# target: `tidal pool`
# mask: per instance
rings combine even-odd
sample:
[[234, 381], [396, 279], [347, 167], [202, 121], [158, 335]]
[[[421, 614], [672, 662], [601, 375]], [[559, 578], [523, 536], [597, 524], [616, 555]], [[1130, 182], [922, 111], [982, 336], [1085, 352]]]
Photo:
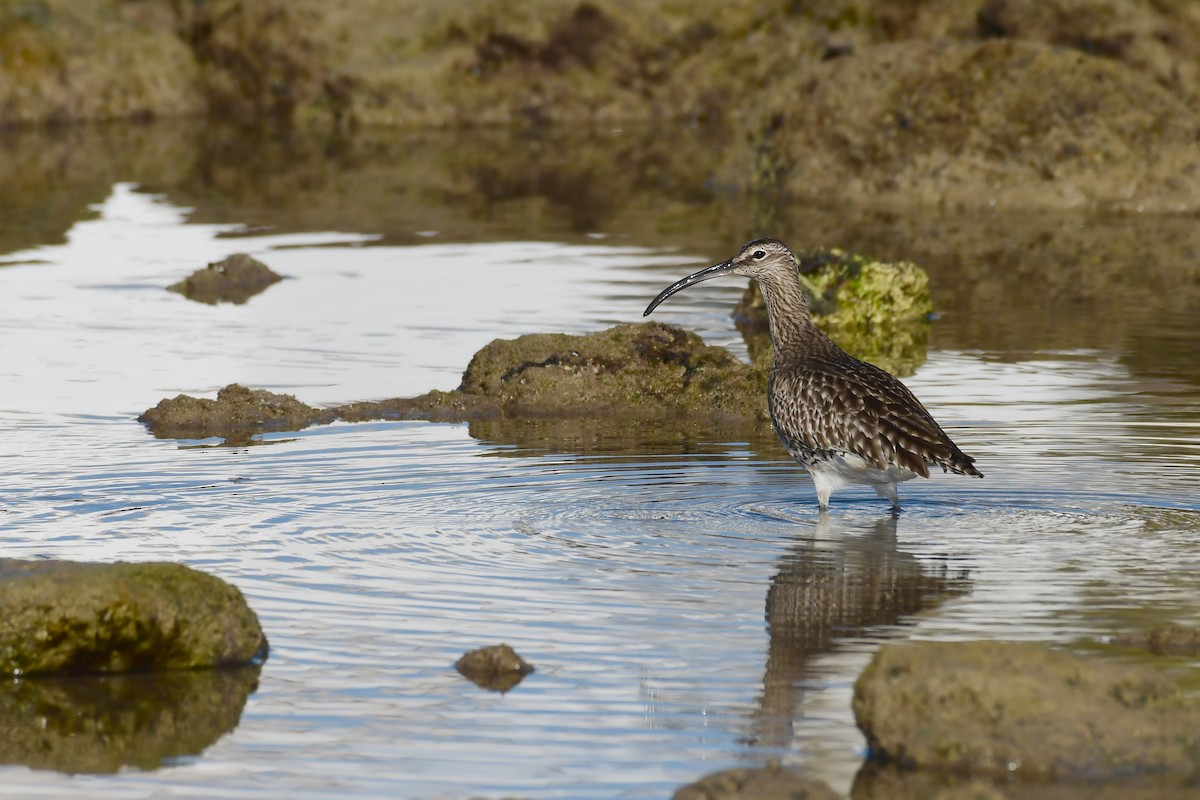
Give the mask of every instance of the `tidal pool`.
[[[178, 560], [237, 584], [260, 616], [272, 650], [235, 726], [155, 764], [131, 756], [117, 772], [62, 762], [51, 768], [0, 748], [0, 781], [6, 797], [417, 797], [657, 798], [712, 771], [780, 758], [849, 793], [865, 748], [849, 711], [853, 681], [881, 641], [894, 638], [1076, 640], [1162, 623], [1200, 624], [1200, 407], [1194, 310], [1144, 288], [1170, 267], [1157, 266], [1120, 299], [1054, 278], [1031, 286], [1029, 272], [1002, 262], [928, 260], [939, 312], [926, 362], [907, 382], [988, 477], [981, 482], [950, 475], [903, 484], [898, 519], [867, 489], [837, 493], [829, 516], [819, 517], [812, 485], [769, 436], [669, 431], [588, 421], [458, 425], [411, 422], [342, 424], [260, 437], [259, 447], [153, 439], [134, 418], [165, 395], [210, 394], [230, 381], [293, 394], [313, 405], [453, 389], [470, 356], [490, 339], [543, 331], [584, 332], [634, 320], [662, 286], [741, 244], [730, 240], [717, 252], [602, 231], [464, 243], [433, 230], [412, 230], [413, 245], [380, 239], [379, 230], [248, 230], [233, 212], [221, 223], [132, 183], [114, 183], [103, 201], [58, 240], [1, 255], [0, 535], [7, 558]], [[199, 305], [163, 289], [199, 266], [246, 251], [289, 278], [242, 305]], [[743, 287], [733, 280], [677, 296], [659, 315], [745, 355], [729, 313]], [[466, 650], [501, 641], [511, 645], [538, 669], [505, 695], [486, 692], [457, 675], [453, 663]]]

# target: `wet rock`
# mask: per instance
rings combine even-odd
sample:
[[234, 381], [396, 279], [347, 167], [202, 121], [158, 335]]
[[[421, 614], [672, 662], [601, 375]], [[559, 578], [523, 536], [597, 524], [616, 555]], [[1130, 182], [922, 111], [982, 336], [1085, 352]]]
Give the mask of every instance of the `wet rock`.
[[805, 777], [802, 773], [782, 767], [778, 762], [772, 762], [762, 768], [737, 768], [714, 773], [679, 789], [673, 795], [673, 800], [837, 800], [840, 796], [825, 783], [816, 779]]
[[356, 422], [369, 419], [486, 420], [502, 416], [526, 418], [584, 418], [621, 414], [628, 419], [690, 414], [699, 419], [766, 420], [766, 365], [747, 366], [723, 348], [705, 345], [695, 333], [653, 322], [618, 326], [589, 335], [531, 334], [512, 340], [495, 340], [476, 353], [465, 371], [461, 386], [453, 392], [434, 391], [418, 397], [354, 403], [324, 410], [308, 406], [292, 397], [230, 384], [219, 392], [216, 400], [181, 395], [164, 400], [138, 417], [159, 438], [202, 438], [222, 435], [241, 445], [249, 434], [266, 430], [296, 430], [342, 418]]
[[339, 417], [347, 421], [362, 421], [380, 419], [417, 419], [431, 421], [458, 421], [494, 419], [502, 414], [502, 408], [495, 398], [456, 391], [448, 392], [435, 390], [413, 398], [396, 398], [380, 401], [358, 401], [339, 406], [335, 410]]
[[521, 682], [526, 676], [534, 671], [534, 667], [523, 659], [508, 645], [503, 643], [468, 651], [455, 664], [456, 670], [462, 675], [481, 687], [492, 691], [507, 692]]
[[[904, 261], [884, 263], [835, 249], [806, 251], [796, 254], [800, 262], [801, 281], [819, 326], [844, 349], [853, 355], [901, 376], [912, 374], [925, 360], [932, 305], [927, 274], [916, 264]], [[734, 310], [734, 320], [748, 341], [753, 359], [769, 358], [770, 342], [765, 306], [756, 282], [752, 282]]]
[[177, 283], [167, 287], [169, 291], [180, 293], [190, 300], [211, 304], [222, 302], [241, 304], [284, 278], [263, 263], [246, 254], [240, 253], [210, 264]]
[[213, 576], [173, 563], [110, 564], [0, 559], [0, 606], [5, 612], [0, 621], [0, 674], [17, 675], [100, 673], [204, 668], [244, 665], [266, 657], [267, 641], [255, 615], [236, 588]]
[[952, 643], [924, 642], [883, 646], [856, 682], [853, 706], [858, 725], [866, 735], [872, 758], [906, 767], [994, 777], [1099, 781], [1142, 775], [1157, 775], [1183, 780], [1194, 776], [1200, 764], [1200, 707], [1160, 674], [1149, 668], [1112, 664], [1032, 644], [992, 642]]
[[68, 773], [113, 773], [129, 768], [152, 770], [179, 758], [198, 755], [238, 725], [247, 697], [258, 687], [259, 665], [231, 669], [170, 671], [145, 674], [59, 677], [41, 676], [7, 681], [0, 685], [0, 763]]
[[531, 334], [512, 340], [495, 340], [476, 353], [465, 371], [462, 384], [453, 392], [433, 391], [415, 398], [353, 403], [323, 410], [306, 405], [292, 397], [230, 384], [219, 392], [215, 400], [181, 395], [164, 400], [138, 417], [159, 438], [202, 438], [222, 435], [242, 445], [251, 432], [293, 430], [342, 418], [355, 421], [371, 419], [421, 419], [445, 421], [514, 417], [584, 418], [621, 414], [628, 418], [686, 414], [708, 419], [766, 420], [766, 366], [747, 366], [723, 348], [706, 345], [695, 333], [653, 322], [618, 326], [589, 335]]
[[299, 401], [293, 396], [251, 389], [232, 383], [220, 390], [216, 399], [198, 398], [182, 394], [162, 401], [138, 417], [157, 438], [205, 438], [217, 436], [234, 439], [237, 443], [244, 443], [249, 434], [267, 431], [299, 430], [314, 424], [323, 424], [333, 421], [336, 415], [332, 410], [314, 408]]
[[1107, 59], [1020, 40], [986, 40], [981, 42], [917, 41], [875, 46], [853, 56], [819, 64], [791, 78], [746, 130], [761, 143], [757, 152], [731, 151], [730, 182], [752, 174], [759, 185], [797, 197], [870, 205], [1032, 209], [1108, 207], [1142, 211], [1172, 212], [1200, 208], [1200, 151], [1194, 145], [1200, 112], [1150, 78]]
[[459, 393], [492, 398], [509, 414], [528, 416], [560, 416], [581, 417], [617, 413], [639, 415], [687, 413], [709, 416], [766, 418], [765, 371], [745, 365], [725, 349], [706, 345], [695, 333], [654, 322], [619, 326], [588, 335], [530, 334], [511, 340], [495, 340], [476, 353], [465, 371]]

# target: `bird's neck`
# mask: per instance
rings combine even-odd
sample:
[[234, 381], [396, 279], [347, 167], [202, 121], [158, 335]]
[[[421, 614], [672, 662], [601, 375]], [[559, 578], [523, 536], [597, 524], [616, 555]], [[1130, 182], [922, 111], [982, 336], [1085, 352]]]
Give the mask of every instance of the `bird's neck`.
[[760, 287], [767, 310], [776, 361], [790, 353], [805, 353], [815, 348], [820, 348], [820, 342], [825, 338], [811, 319], [810, 308], [797, 276], [789, 274], [785, 276], [769, 276], [759, 279]]

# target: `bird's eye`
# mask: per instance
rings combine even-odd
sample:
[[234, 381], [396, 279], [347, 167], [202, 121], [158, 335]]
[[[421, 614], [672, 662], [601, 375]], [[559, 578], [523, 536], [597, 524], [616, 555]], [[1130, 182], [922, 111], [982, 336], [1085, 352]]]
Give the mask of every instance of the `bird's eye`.
[[756, 260], [760, 260], [766, 257], [766, 253], [761, 250], [757, 250], [752, 254], [752, 258]]

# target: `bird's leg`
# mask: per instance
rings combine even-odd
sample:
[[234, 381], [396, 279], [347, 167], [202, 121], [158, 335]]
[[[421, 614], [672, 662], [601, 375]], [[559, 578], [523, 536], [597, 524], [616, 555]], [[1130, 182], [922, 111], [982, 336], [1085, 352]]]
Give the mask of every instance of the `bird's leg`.
[[893, 513], [898, 512], [902, 509], [898, 498], [896, 483], [888, 483], [876, 484], [874, 487], [878, 496], [886, 498], [890, 501]]
[[829, 508], [829, 499], [832, 491], [832, 487], [827, 481], [814, 477], [814, 483], [817, 494], [819, 509], [821, 511], [827, 511]]

